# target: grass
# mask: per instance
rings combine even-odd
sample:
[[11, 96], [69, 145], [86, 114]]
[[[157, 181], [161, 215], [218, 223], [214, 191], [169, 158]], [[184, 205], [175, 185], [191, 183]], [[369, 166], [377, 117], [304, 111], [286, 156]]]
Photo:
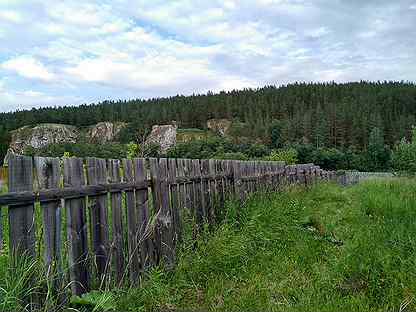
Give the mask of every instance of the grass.
[[[345, 188], [330, 184], [317, 185], [309, 190], [294, 188], [280, 193], [255, 195], [249, 199], [243, 208], [232, 202], [227, 204], [222, 222], [214, 230], [206, 228], [194, 241], [191, 229], [192, 224], [186, 223], [186, 235], [178, 253], [178, 265], [174, 271], [168, 272], [161, 267], [152, 269], [140, 287], [102, 292], [93, 292], [77, 300], [77, 305], [71, 306], [80, 309], [87, 306], [89, 310], [146, 311], [168, 310], [263, 311], [311, 310], [316, 311], [396, 311], [415, 310], [416, 276], [416, 181], [409, 179], [392, 179], [367, 181], [357, 185]], [[33, 273], [41, 270], [34, 262], [16, 262], [12, 269], [4, 257], [0, 257], [0, 310], [24, 310], [28, 295], [27, 281], [33, 278]], [[30, 287], [38, 293], [45, 292], [45, 281], [39, 280]]]
[[[156, 268], [149, 274], [149, 278], [141, 287], [112, 293], [116, 299], [117, 310], [130, 311], [183, 309], [187, 310], [246, 311], [260, 310], [369, 311], [386, 310], [399, 311], [416, 309], [414, 298], [416, 290], [416, 226], [416, 187], [415, 180], [402, 180], [370, 181], [345, 189], [334, 185], [320, 185], [307, 192], [300, 188], [278, 194], [256, 196], [248, 201], [240, 218], [228, 217], [214, 233], [200, 235], [197, 244], [185, 243], [180, 253], [178, 267], [173, 273]], [[236, 205], [229, 204], [229, 212], [238, 209]]]

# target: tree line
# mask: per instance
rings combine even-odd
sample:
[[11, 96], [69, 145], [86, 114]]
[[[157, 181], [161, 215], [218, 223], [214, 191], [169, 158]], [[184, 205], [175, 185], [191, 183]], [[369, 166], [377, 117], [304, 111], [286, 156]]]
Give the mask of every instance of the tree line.
[[58, 123], [69, 124], [81, 127], [104, 121], [117, 121], [130, 122], [129, 132], [142, 131], [154, 124], [162, 124], [176, 120], [181, 128], [206, 128], [206, 120], [213, 118], [225, 118], [235, 120], [234, 133], [253, 142], [260, 142], [272, 148], [279, 148], [290, 145], [304, 145], [315, 149], [334, 149], [358, 153], [372, 149], [370, 140], [372, 131], [376, 128], [379, 133], [373, 135], [382, 138], [385, 145], [391, 149], [403, 138], [410, 139], [412, 125], [416, 124], [416, 84], [411, 82], [370, 82], [362, 81], [351, 83], [296, 83], [279, 87], [271, 86], [255, 89], [248, 89], [188, 96], [181, 95], [163, 98], [108, 101], [75, 107], [50, 107], [0, 114], [0, 157], [4, 156], [9, 140], [9, 131], [25, 125], [33, 125], [41, 123]]

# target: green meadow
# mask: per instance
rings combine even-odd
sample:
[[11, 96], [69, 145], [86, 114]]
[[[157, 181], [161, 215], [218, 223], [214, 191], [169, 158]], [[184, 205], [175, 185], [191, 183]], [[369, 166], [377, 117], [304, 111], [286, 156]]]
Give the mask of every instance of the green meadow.
[[[276, 193], [252, 195], [242, 207], [234, 202], [227, 203], [222, 215], [222, 221], [216, 227], [203, 229], [197, 236], [191, 230], [191, 224], [187, 222], [184, 239], [178, 251], [178, 264], [175, 270], [169, 272], [160, 267], [149, 272], [140, 286], [123, 289], [109, 289], [67, 302], [66, 306], [78, 310], [155, 311], [177, 310], [252, 311], [411, 311], [416, 309], [416, 180], [398, 178], [386, 180], [373, 180], [344, 188], [333, 184], [319, 184], [309, 189], [295, 187]], [[0, 310], [22, 310], [28, 294], [27, 281], [37, 279], [38, 265], [31, 263], [16, 263], [12, 272], [6, 259], [2, 257], [0, 271]], [[32, 286], [38, 294], [47, 291], [43, 281], [39, 279], [39, 285]]]

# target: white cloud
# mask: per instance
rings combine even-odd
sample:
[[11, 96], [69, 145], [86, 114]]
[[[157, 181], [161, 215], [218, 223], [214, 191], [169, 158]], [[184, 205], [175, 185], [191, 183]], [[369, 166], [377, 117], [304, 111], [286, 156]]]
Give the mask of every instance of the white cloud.
[[49, 72], [47, 68], [39, 61], [30, 56], [22, 56], [9, 60], [1, 64], [1, 66], [4, 69], [14, 71], [23, 77], [33, 79], [38, 79], [44, 81], [50, 81], [54, 80], [55, 76], [53, 73]]
[[19, 23], [23, 22], [23, 18], [21, 14], [18, 12], [10, 10], [0, 10], [0, 21], [2, 20], [13, 23]]
[[[150, 97], [217, 90], [260, 86], [264, 84], [281, 84], [295, 81], [381, 79], [403, 79], [416, 80], [414, 67], [416, 48], [412, 41], [415, 33], [414, 1], [404, 0], [407, 4], [383, 0], [371, 1], [365, 5], [358, 1], [302, 0], [226, 0], [198, 1], [189, 0], [167, 1], [162, 0], [64, 1], [55, 2], [35, 0], [20, 1], [4, 6], [0, 0], [0, 38], [8, 44], [0, 45], [0, 70], [7, 70], [13, 81], [8, 87], [8, 96], [21, 97], [28, 103], [60, 101], [66, 104], [73, 94], [85, 99], [104, 99], [109, 95], [118, 98], [139, 96]], [[60, 83], [37, 84], [33, 80]]]

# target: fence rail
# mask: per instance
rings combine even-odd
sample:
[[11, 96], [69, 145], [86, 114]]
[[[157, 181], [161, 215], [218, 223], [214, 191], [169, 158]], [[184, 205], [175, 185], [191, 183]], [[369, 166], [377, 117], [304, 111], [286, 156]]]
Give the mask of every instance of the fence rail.
[[[54, 279], [54, 287], [58, 288], [64, 285], [71, 285], [72, 294], [80, 294], [106, 285], [137, 284], [145, 270], [161, 262], [168, 268], [175, 266], [176, 246], [181, 241], [185, 222], [190, 218], [195, 220], [195, 231], [204, 223], [214, 224], [223, 210], [225, 201], [233, 197], [244, 203], [248, 194], [261, 190], [278, 190], [284, 185], [297, 183], [309, 185], [323, 179], [336, 179], [336, 175], [311, 164], [286, 166], [283, 162], [179, 159], [142, 159], [106, 160], [94, 158], [81, 159], [77, 158], [50, 158], [15, 156], [8, 160], [8, 193], [0, 196], [0, 206], [7, 206], [8, 226], [4, 232], [10, 255], [22, 254], [43, 259], [46, 274]], [[0, 242], [3, 246], [3, 237], [0, 230]]]

